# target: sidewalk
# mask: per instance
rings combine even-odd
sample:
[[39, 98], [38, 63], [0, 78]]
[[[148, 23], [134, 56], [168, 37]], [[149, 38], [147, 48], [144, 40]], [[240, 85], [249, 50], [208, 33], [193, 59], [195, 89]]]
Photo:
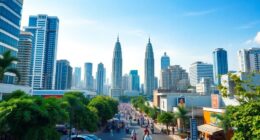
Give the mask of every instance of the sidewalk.
[[[185, 140], [183, 139], [179, 136], [177, 135], [173, 135], [170, 131], [170, 135], [169, 136], [174, 140]], [[166, 129], [166, 126], [156, 123], [154, 123], [154, 125], [158, 130], [162, 130], [160, 129], [162, 128]]]

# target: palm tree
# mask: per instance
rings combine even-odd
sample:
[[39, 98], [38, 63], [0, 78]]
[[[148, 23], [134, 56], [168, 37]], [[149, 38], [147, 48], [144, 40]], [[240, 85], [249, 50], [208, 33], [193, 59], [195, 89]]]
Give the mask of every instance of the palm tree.
[[11, 51], [7, 51], [3, 53], [2, 56], [1, 58], [0, 56], [0, 83], [2, 83], [4, 78], [4, 74], [8, 72], [11, 73], [15, 74], [18, 79], [18, 83], [20, 80], [20, 75], [17, 69], [16, 68], [12, 68], [11, 66], [13, 62], [17, 62], [18, 60], [18, 58], [11, 56]]
[[175, 114], [177, 119], [178, 118], [180, 121], [181, 131], [182, 133], [186, 125], [186, 121], [188, 120], [188, 115], [187, 117], [188, 110], [186, 109], [184, 108], [186, 107], [178, 106], [178, 110]]

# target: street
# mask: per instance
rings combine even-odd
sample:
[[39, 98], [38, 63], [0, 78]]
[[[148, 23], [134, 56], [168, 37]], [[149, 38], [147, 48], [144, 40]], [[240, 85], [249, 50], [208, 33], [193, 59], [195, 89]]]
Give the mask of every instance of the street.
[[[96, 135], [99, 137], [103, 140], [131, 140], [131, 132], [134, 128], [136, 130], [137, 138], [137, 140], [143, 140], [144, 130], [145, 128], [138, 125], [137, 122], [138, 121], [132, 121], [132, 125], [129, 124], [130, 134], [126, 134], [125, 129], [121, 129], [120, 132], [118, 132], [114, 131], [112, 136], [111, 132], [102, 132]], [[150, 134], [151, 134], [153, 140], [173, 140], [169, 136], [164, 134], [160, 134], [160, 130], [159, 130], [155, 128], [155, 133], [153, 134], [152, 135], [150, 130]], [[122, 108], [118, 107], [120, 108], [119, 112], [125, 112], [130, 111], [130, 105], [128, 104], [123, 104], [124, 107]], [[120, 114], [120, 119], [126, 121], [124, 116], [123, 118]], [[147, 123], [146, 121], [145, 123]]]

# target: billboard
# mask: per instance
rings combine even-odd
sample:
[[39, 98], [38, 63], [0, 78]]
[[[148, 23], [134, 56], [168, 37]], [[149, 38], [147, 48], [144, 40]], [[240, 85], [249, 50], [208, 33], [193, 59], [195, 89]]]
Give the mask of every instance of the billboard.
[[217, 94], [211, 94], [211, 104], [212, 108], [217, 109], [221, 106], [218, 105], [220, 104], [219, 99], [219, 95]]
[[186, 103], [185, 97], [178, 97], [177, 100], [177, 106], [184, 107], [185, 107], [185, 103]]

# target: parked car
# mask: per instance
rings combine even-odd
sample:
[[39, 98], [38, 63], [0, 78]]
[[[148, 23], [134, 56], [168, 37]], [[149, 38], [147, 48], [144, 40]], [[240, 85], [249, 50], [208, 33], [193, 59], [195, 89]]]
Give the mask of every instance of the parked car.
[[72, 140], [102, 140], [96, 136], [92, 134], [81, 134], [79, 135], [73, 135], [71, 136]]
[[64, 135], [67, 135], [68, 133], [66, 125], [61, 124], [57, 124], [55, 127], [58, 132]]

